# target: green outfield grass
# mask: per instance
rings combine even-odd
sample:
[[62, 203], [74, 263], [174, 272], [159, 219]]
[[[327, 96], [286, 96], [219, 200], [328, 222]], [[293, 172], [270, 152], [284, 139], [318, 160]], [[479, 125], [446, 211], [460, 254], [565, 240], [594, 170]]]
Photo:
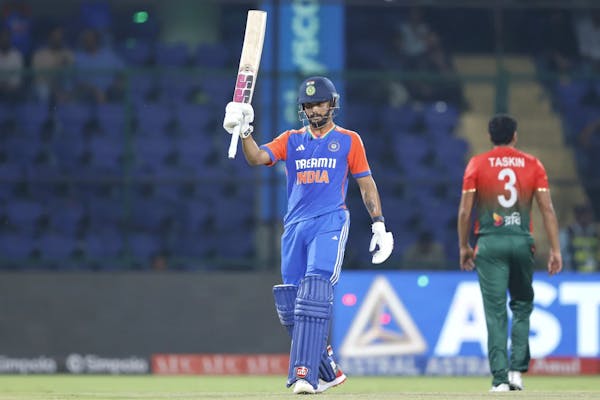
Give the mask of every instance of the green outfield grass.
[[[288, 399], [297, 397], [284, 387], [285, 377], [213, 377], [117, 376], [81, 376], [63, 375], [37, 376], [0, 376], [0, 400], [109, 400], [140, 399], [144, 400], [185, 399]], [[600, 376], [582, 377], [525, 377], [526, 390], [522, 392], [488, 393], [490, 378], [480, 377], [350, 377], [346, 383], [323, 394], [316, 395], [318, 399], [425, 399], [429, 400], [446, 399], [488, 399], [499, 396], [504, 398], [511, 397], [522, 399], [564, 399], [577, 400], [600, 399]]]

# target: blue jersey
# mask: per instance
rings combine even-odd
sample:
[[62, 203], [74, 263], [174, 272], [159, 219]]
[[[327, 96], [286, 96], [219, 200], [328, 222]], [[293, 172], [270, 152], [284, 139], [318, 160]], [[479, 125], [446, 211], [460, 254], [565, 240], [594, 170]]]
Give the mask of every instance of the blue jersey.
[[287, 212], [284, 218], [284, 225], [295, 223], [339, 210], [346, 209], [345, 201], [349, 174], [356, 178], [367, 176], [371, 174], [362, 140], [357, 133], [334, 125], [331, 130], [320, 137], [315, 136], [305, 127], [299, 130], [288, 130], [270, 142], [260, 147], [269, 154], [272, 165], [280, 160], [285, 161], [287, 180], [287, 193], [288, 199]]

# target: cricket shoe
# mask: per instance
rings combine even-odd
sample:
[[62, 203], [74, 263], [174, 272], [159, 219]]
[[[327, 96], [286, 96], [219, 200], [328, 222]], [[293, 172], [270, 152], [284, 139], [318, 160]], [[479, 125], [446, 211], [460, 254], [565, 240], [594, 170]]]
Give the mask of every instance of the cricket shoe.
[[508, 392], [510, 391], [510, 387], [509, 384], [506, 383], [502, 383], [492, 387], [489, 391], [490, 392]]
[[508, 373], [509, 385], [511, 390], [523, 390], [524, 388], [521, 372], [519, 371], [509, 371]]
[[316, 391], [312, 385], [307, 381], [303, 379], [300, 379], [295, 382], [293, 386], [293, 393], [296, 394], [314, 394], [317, 392]]
[[336, 376], [334, 380], [330, 381], [326, 381], [319, 379], [317, 388], [315, 393], [321, 393], [329, 389], [340, 385], [346, 381], [347, 377], [338, 366], [336, 369]]

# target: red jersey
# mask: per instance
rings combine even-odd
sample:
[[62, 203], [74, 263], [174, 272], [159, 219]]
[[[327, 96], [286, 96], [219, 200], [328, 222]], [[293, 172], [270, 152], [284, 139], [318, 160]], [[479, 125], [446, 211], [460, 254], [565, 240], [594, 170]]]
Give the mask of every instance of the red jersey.
[[477, 219], [475, 225], [475, 233], [480, 235], [489, 234], [506, 234], [529, 235], [532, 230], [531, 214], [532, 202], [536, 190], [548, 190], [548, 181], [545, 169], [541, 162], [535, 157], [509, 146], [498, 146], [491, 150], [473, 157], [469, 162], [466, 168], [463, 180], [463, 192], [468, 191], [476, 192]]

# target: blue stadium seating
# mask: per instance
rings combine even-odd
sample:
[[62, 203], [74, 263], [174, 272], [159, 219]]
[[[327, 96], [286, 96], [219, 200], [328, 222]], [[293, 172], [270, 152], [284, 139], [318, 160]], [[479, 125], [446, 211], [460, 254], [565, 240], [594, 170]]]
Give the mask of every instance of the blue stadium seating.
[[61, 263], [65, 263], [59, 267], [61, 268], [68, 268], [69, 264], [67, 260], [72, 257], [78, 248], [78, 244], [74, 237], [74, 236], [57, 233], [43, 234], [37, 241], [37, 247], [40, 253], [40, 258], [44, 261], [49, 261]]
[[91, 155], [89, 162], [89, 166], [93, 171], [97, 171], [99, 173], [120, 174], [122, 171], [122, 165], [121, 161], [124, 153], [124, 147], [125, 145], [122, 138], [114, 138], [110, 136], [102, 136], [93, 136], [88, 145], [88, 150]]
[[109, 262], [106, 260], [116, 259], [122, 255], [123, 249], [124, 238], [121, 232], [114, 228], [113, 229], [95, 230], [90, 230], [87, 236], [84, 237], [83, 242], [83, 251], [88, 260], [99, 260], [102, 264], [101, 268], [109, 269], [115, 267], [115, 263]]
[[38, 228], [38, 224], [40, 220], [46, 213], [45, 207], [41, 202], [30, 199], [14, 198], [5, 205], [6, 215], [10, 225], [19, 232], [32, 235]]
[[43, 126], [51, 117], [47, 103], [35, 102], [28, 102], [20, 105], [17, 111], [17, 116], [19, 127], [24, 135], [33, 138], [38, 136], [41, 132]]
[[188, 48], [185, 43], [177, 43], [169, 44], [159, 43], [156, 47], [155, 55], [156, 59], [156, 63], [159, 65], [166, 66], [180, 67], [185, 65], [189, 60], [190, 57]]
[[227, 46], [203, 43], [198, 46], [195, 51], [195, 61], [196, 65], [203, 67], [219, 68], [228, 66], [232, 60], [231, 51]]
[[168, 123], [173, 117], [172, 111], [163, 104], [144, 103], [137, 106], [137, 133], [142, 136], [163, 134]]
[[12, 233], [4, 232], [0, 234], [0, 259], [16, 262], [10, 265], [20, 269], [26, 268], [27, 264], [22, 262], [32, 257], [35, 249], [35, 243], [31, 235], [26, 235], [18, 233]]
[[134, 66], [144, 66], [150, 64], [154, 59], [154, 53], [155, 49], [153, 44], [151, 42], [143, 40], [130, 40], [132, 41], [124, 42], [118, 49], [120, 56], [124, 59], [127, 64]]
[[141, 232], [138, 232], [128, 235], [128, 239], [129, 249], [136, 262], [140, 263], [142, 267], [150, 268], [151, 258], [159, 253], [163, 250], [163, 246], [157, 236], [149, 233]]
[[444, 102], [436, 102], [427, 105], [424, 109], [423, 114], [425, 126], [429, 132], [440, 135], [451, 134], [458, 121], [459, 114], [456, 108]]

